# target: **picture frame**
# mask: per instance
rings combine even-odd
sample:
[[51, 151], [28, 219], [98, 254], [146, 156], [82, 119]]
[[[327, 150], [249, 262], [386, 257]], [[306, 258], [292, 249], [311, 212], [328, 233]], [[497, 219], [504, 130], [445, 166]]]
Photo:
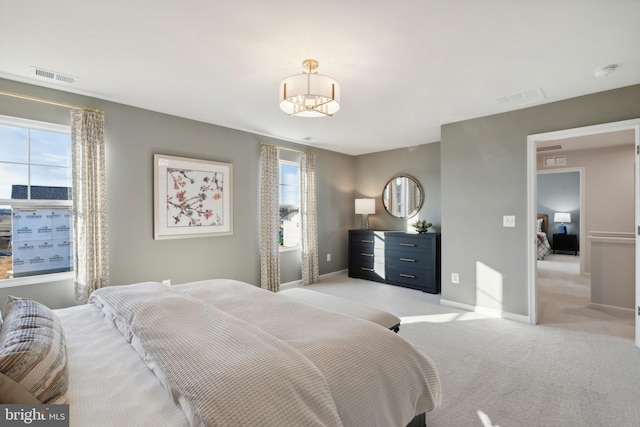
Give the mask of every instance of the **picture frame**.
[[225, 236], [233, 234], [233, 204], [232, 195], [233, 165], [228, 163], [158, 154], [154, 154], [154, 240], [198, 237]]

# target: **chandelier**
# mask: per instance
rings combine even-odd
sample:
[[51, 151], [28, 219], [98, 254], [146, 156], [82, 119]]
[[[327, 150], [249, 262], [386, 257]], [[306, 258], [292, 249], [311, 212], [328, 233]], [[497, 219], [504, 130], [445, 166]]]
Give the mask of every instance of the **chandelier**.
[[340, 89], [337, 81], [327, 76], [323, 75], [317, 73], [318, 61], [312, 59], [303, 60], [303, 73], [287, 77], [281, 81], [280, 85], [279, 96], [280, 108], [285, 112], [290, 115], [305, 117], [315, 117], [332, 116], [340, 107]]

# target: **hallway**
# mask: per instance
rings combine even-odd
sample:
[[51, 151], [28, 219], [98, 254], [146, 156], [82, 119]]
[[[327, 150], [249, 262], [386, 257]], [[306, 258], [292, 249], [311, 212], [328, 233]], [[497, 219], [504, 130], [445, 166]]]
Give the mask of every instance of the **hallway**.
[[537, 261], [538, 322], [547, 326], [571, 330], [575, 330], [620, 337], [634, 340], [635, 334], [633, 310], [602, 309], [589, 308], [590, 298], [590, 277], [579, 275], [580, 263], [579, 256], [556, 254], [546, 255], [545, 260]]

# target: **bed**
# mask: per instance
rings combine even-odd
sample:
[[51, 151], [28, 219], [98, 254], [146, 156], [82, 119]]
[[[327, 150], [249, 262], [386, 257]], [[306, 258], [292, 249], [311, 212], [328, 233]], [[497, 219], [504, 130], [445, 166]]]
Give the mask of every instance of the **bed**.
[[551, 253], [552, 249], [547, 237], [548, 218], [548, 214], [537, 214], [536, 226], [537, 234], [537, 260], [544, 260], [545, 256]]
[[[433, 362], [399, 335], [375, 323], [326, 310], [234, 280], [214, 279], [169, 287], [153, 282], [103, 288], [93, 293], [89, 304], [53, 311], [31, 300], [11, 297], [5, 309], [0, 341], [0, 396], [32, 396], [44, 403], [69, 403], [70, 426], [275, 426], [399, 426], [424, 424], [424, 413], [436, 409], [441, 403], [440, 381]], [[16, 375], [11, 366], [24, 364], [5, 354], [16, 324], [28, 324], [49, 341], [48, 350], [33, 348], [33, 360], [48, 360], [52, 366], [32, 368], [38, 375]]]

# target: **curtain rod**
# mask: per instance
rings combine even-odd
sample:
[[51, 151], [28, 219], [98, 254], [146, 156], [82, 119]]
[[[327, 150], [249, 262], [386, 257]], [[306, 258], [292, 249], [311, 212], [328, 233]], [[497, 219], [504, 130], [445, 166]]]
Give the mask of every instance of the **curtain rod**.
[[3, 95], [16, 98], [48, 104], [56, 106], [64, 107], [74, 109], [78, 109], [91, 112], [102, 114], [105, 112], [102, 110], [85, 107], [72, 104], [55, 101], [16, 93], [4, 91], [0, 90], [0, 95]]
[[312, 154], [312, 152], [310, 151], [306, 151], [290, 148], [273, 144], [266, 143], [262, 142], [259, 142], [259, 144], [265, 146], [269, 146], [276, 147], [276, 148], [290, 151], [295, 152], [307, 154]]

